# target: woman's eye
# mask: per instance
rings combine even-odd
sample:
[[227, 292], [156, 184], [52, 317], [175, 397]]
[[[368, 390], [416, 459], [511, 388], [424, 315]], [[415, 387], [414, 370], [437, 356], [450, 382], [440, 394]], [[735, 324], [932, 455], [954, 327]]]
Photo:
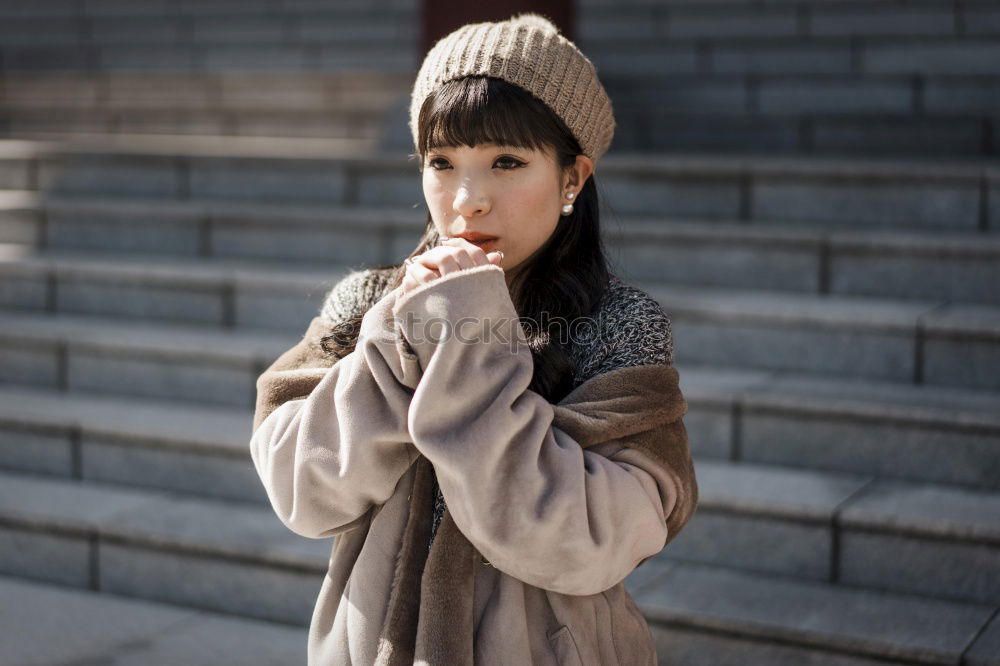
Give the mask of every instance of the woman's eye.
[[[500, 157], [495, 164], [507, 165], [499, 167], [503, 170], [512, 170], [520, 167], [524, 165], [524, 163], [514, 158], [508, 157]], [[434, 158], [427, 163], [435, 170], [442, 170], [449, 168], [446, 161], [441, 158]]]
[[497, 163], [502, 163], [513, 165], [506, 167], [500, 167], [506, 170], [510, 170], [515, 169], [523, 165], [524, 163], [520, 161], [510, 157], [502, 157], [498, 159]]

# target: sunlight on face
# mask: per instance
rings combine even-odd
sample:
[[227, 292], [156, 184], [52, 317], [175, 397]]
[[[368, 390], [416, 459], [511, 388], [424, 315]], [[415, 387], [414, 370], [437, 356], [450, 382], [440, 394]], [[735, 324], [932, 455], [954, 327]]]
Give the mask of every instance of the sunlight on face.
[[499, 238], [487, 251], [499, 249], [504, 252], [503, 269], [509, 273], [518, 267], [545, 243], [553, 233], [560, 219], [562, 174], [550, 152], [486, 144], [473, 148], [465, 146], [435, 148], [425, 156], [422, 178], [423, 192], [437, 231], [443, 236], [456, 236], [464, 232], [477, 232]]

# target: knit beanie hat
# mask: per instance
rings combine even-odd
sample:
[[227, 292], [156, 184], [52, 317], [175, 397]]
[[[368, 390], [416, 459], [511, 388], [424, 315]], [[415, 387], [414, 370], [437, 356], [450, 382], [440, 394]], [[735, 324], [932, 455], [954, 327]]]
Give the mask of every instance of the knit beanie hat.
[[580, 144], [584, 154], [596, 161], [610, 146], [615, 126], [612, 105], [591, 61], [546, 18], [537, 13], [527, 12], [516, 15], [505, 21], [466, 24], [437, 41], [428, 53], [418, 73], [412, 90], [409, 123], [415, 147], [418, 143], [418, 120], [420, 108], [428, 95], [445, 83], [469, 75], [485, 75], [501, 79], [525, 89], [541, 100], [563, 120]]

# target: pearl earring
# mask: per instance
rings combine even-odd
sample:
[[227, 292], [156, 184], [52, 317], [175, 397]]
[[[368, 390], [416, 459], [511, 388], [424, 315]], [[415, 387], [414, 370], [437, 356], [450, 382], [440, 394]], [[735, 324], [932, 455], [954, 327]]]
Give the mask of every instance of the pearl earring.
[[[573, 211], [573, 203], [569, 203], [562, 206], [562, 215], [566, 216], [570, 215]], [[571, 200], [574, 198], [575, 194], [571, 192], [565, 194], [566, 198]]]

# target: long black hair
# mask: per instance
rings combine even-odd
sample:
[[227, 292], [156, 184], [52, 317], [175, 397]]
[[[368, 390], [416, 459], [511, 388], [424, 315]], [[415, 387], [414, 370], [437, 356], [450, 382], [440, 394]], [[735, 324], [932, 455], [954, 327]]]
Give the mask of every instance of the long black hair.
[[[606, 289], [610, 272], [600, 231], [598, 194], [592, 173], [573, 203], [573, 213], [561, 217], [551, 237], [513, 277], [510, 287], [511, 298], [522, 324], [534, 362], [534, 374], [529, 388], [555, 403], [573, 389], [573, 374], [577, 366], [565, 349], [567, 323], [592, 315]], [[426, 98], [419, 111], [417, 150], [410, 158], [419, 158], [421, 174], [426, 154], [436, 147], [464, 145], [473, 148], [486, 142], [536, 150], [551, 149], [560, 168], [569, 169], [583, 150], [567, 126], [545, 103], [521, 87], [494, 77], [477, 75], [463, 77], [443, 84]], [[321, 340], [324, 350], [340, 359], [354, 350], [364, 311], [335, 326], [332, 333]], [[438, 245], [440, 238], [428, 209], [425, 231], [409, 257], [414, 257]], [[400, 285], [405, 274], [403, 263], [375, 266], [387, 276], [388, 291]]]

